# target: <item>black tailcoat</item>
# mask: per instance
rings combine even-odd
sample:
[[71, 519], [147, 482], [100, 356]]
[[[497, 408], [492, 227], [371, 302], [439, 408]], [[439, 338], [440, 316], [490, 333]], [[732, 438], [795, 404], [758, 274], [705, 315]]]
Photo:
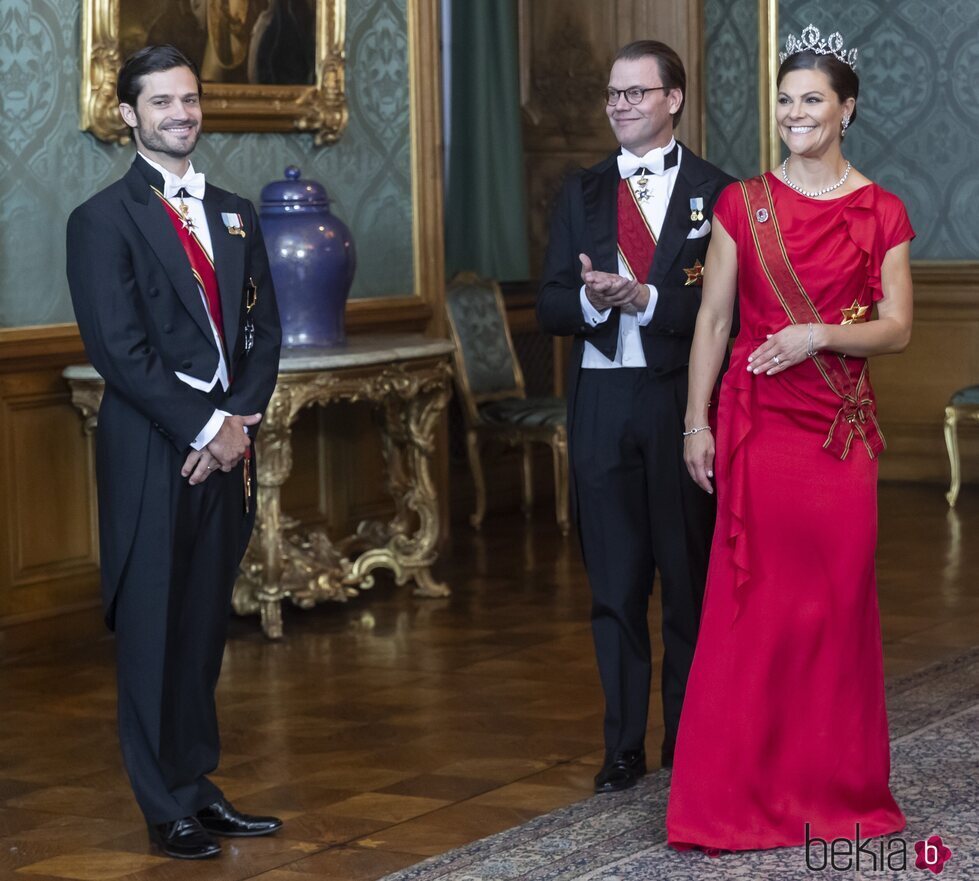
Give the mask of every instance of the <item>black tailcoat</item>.
[[713, 522], [713, 500], [693, 485], [682, 462], [682, 437], [689, 355], [702, 289], [688, 283], [687, 270], [704, 263], [710, 235], [697, 236], [703, 222], [691, 218], [691, 199], [702, 198], [704, 217], [710, 219], [718, 195], [734, 179], [682, 147], [679, 167], [647, 280], [659, 295], [650, 324], [640, 329], [646, 369], [582, 370], [581, 365], [586, 339], [611, 360], [616, 355], [620, 312], [614, 308], [607, 321], [593, 327], [584, 318], [580, 301], [581, 276], [580, 252], [590, 256], [594, 269], [617, 274], [617, 194], [620, 178], [615, 154], [568, 178], [556, 202], [536, 310], [541, 328], [550, 334], [573, 337], [567, 383], [571, 497], [593, 595], [592, 621], [606, 701], [605, 743], [609, 753], [640, 747], [645, 734], [649, 673], [648, 631], [645, 621], [646, 602], [657, 570], [663, 583], [664, 641], [663, 699], [667, 740], [674, 736], [695, 640]]
[[[203, 197], [221, 298], [231, 388], [226, 394], [218, 384], [210, 395], [193, 389], [175, 376], [175, 370], [208, 382], [214, 375], [219, 359], [204, 305], [187, 257], [163, 205], [150, 188], [164, 189], [160, 174], [138, 156], [125, 176], [75, 209], [69, 217], [67, 235], [67, 271], [74, 310], [87, 355], [105, 381], [105, 394], [99, 416], [98, 477], [103, 604], [111, 626], [114, 596], [134, 538], [151, 440], [164, 439], [183, 456], [216, 408], [237, 414], [264, 412], [275, 386], [281, 336], [278, 312], [264, 244], [254, 208], [248, 200], [208, 183]], [[245, 288], [250, 278], [259, 292], [252, 316], [255, 328], [254, 348], [244, 354]], [[221, 216], [224, 212], [241, 216], [245, 236], [230, 235]]]
[[[217, 799], [221, 792], [207, 777], [219, 760], [219, 739], [214, 695], [224, 650], [232, 589], [254, 520], [254, 491], [246, 513], [244, 490], [244, 462], [228, 473], [216, 470], [194, 487], [179, 473], [193, 443], [216, 409], [239, 416], [265, 412], [276, 384], [281, 336], [279, 317], [262, 234], [251, 202], [208, 183], [203, 198], [220, 294], [230, 388], [201, 392], [177, 378], [175, 370], [208, 383], [216, 375], [219, 353], [190, 263], [164, 204], [151, 188], [163, 189], [162, 176], [138, 155], [127, 174], [73, 211], [67, 227], [67, 272], [75, 313], [88, 357], [106, 382], [97, 427], [97, 469], [103, 600], [108, 624], [116, 630], [119, 732], [124, 761], [138, 802], [148, 822], [158, 824], [188, 816]], [[246, 294], [254, 286], [258, 295], [249, 317], [254, 325], [254, 346], [245, 352]], [[222, 214], [234, 216], [245, 236], [231, 233]]]

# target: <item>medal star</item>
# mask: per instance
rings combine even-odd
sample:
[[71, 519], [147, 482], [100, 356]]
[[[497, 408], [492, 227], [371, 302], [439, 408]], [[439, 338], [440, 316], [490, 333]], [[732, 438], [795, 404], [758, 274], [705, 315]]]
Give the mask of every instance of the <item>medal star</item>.
[[850, 307], [843, 308], [840, 310], [843, 316], [842, 325], [850, 325], [856, 323], [861, 323], [866, 321], [866, 316], [869, 311], [870, 307], [861, 305], [856, 299]]
[[181, 199], [178, 210], [182, 227], [185, 231], [193, 232], [195, 228], [194, 220], [189, 216], [189, 207]]
[[703, 271], [704, 267], [700, 261], [696, 259], [694, 266], [690, 268], [684, 268], [687, 278], [684, 286], [691, 286], [702, 282], [703, 276]]

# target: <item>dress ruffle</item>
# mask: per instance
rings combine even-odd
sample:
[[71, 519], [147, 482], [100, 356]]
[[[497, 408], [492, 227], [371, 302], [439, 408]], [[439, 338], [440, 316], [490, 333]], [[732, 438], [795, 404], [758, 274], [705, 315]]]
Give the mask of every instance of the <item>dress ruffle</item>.
[[876, 302], [883, 298], [881, 267], [884, 255], [884, 237], [877, 209], [876, 187], [868, 186], [861, 189], [842, 210], [842, 218], [848, 237], [865, 255], [866, 285], [871, 293], [872, 302]]
[[750, 578], [750, 555], [746, 525], [747, 490], [749, 482], [749, 468], [746, 444], [752, 425], [752, 398], [754, 386], [744, 364], [736, 365], [734, 356], [722, 392], [730, 409], [725, 434], [729, 473], [724, 485], [723, 498], [719, 498], [719, 503], [728, 515], [727, 533], [724, 537], [731, 549], [735, 572], [735, 596], [739, 613], [743, 601], [745, 588]]

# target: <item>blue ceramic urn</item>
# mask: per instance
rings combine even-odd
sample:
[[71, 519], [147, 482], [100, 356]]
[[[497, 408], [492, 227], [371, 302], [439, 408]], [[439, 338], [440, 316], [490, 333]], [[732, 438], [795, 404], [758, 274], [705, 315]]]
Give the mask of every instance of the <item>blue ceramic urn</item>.
[[356, 260], [354, 245], [348, 227], [329, 211], [330, 199], [324, 187], [316, 181], [301, 179], [301, 169], [290, 165], [285, 171], [285, 179], [269, 183], [262, 189], [260, 216], [281, 318], [284, 345], [292, 347], [339, 345], [345, 340], [344, 312], [354, 275]]

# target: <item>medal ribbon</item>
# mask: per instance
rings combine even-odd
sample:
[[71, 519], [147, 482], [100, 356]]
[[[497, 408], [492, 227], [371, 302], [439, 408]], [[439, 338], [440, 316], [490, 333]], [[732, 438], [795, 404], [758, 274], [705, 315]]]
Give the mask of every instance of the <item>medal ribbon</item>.
[[[205, 297], [207, 309], [223, 343], [226, 347], [223, 325], [223, 318], [218, 283], [213, 262], [198, 238], [186, 227], [180, 214], [163, 195], [160, 191], [153, 188], [154, 193], [160, 198], [175, 229], [189, 261], [194, 276]], [[245, 452], [242, 464], [244, 507], [246, 515], [250, 510], [252, 491], [252, 449], [250, 445]]]
[[[763, 175], [740, 183], [748, 213], [748, 219], [760, 263], [782, 307], [793, 324], [822, 323], [822, 319], [791, 265], [778, 222], [768, 182]], [[854, 436], [860, 436], [872, 460], [887, 446], [876, 418], [876, 405], [869, 379], [867, 363], [864, 359], [855, 379], [851, 371], [851, 363], [837, 353], [816, 353], [812, 358], [829, 388], [842, 401], [822, 448], [842, 459], [847, 456]], [[761, 222], [758, 218], [761, 211], [767, 212], [767, 219]]]
[[165, 207], [190, 263], [193, 274], [203, 292], [210, 317], [218, 331], [221, 341], [225, 342], [220, 294], [214, 264], [203, 245], [192, 231], [186, 227], [180, 214], [163, 195], [160, 191], [153, 189]]
[[620, 256], [635, 280], [644, 284], [649, 276], [656, 248], [656, 238], [643, 213], [628, 179], [619, 179], [617, 199], [618, 248]]

